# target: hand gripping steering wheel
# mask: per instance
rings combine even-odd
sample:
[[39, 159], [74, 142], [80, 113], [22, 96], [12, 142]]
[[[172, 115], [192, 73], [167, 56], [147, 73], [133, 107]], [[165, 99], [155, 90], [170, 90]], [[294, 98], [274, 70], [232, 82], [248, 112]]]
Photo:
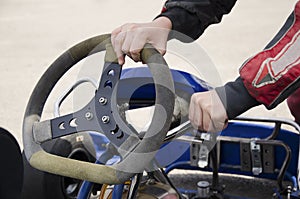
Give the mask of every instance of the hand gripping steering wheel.
[[[122, 68], [117, 64], [116, 57], [112, 49], [110, 42], [110, 34], [93, 37], [86, 40], [72, 47], [55, 60], [39, 80], [32, 93], [27, 106], [24, 118], [23, 127], [23, 140], [26, 157], [29, 163], [34, 167], [40, 170], [55, 174], [102, 184], [117, 184], [122, 183], [137, 173], [141, 173], [150, 162], [161, 145], [170, 127], [172, 114], [174, 107], [174, 87], [172, 77], [168, 67], [162, 56], [150, 45], [146, 45], [141, 53], [141, 58], [148, 66], [152, 74], [156, 93], [155, 106], [152, 121], [146, 133], [142, 136], [126, 123], [119, 114], [117, 106], [117, 89]], [[85, 107], [80, 110], [73, 113], [48, 120], [40, 121], [44, 106], [50, 93], [61, 77], [76, 63], [90, 55], [105, 50], [106, 50], [105, 61], [99, 85], [94, 97]], [[117, 149], [122, 158], [120, 162], [111, 166], [95, 164], [66, 158], [50, 154], [44, 151], [41, 146], [43, 142], [62, 136], [82, 131], [96, 131], [100, 133], [104, 133], [110, 141]], [[71, 123], [76, 119], [76, 125]]]

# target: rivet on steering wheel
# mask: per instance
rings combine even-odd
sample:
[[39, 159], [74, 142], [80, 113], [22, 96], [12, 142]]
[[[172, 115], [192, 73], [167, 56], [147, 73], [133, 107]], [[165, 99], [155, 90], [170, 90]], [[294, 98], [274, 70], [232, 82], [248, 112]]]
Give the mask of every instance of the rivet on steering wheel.
[[108, 116], [103, 116], [102, 118], [102, 122], [105, 124], [109, 123], [110, 119], [110, 117]]
[[99, 99], [99, 103], [102, 105], [106, 105], [107, 103], [107, 99], [104, 97], [102, 97]]

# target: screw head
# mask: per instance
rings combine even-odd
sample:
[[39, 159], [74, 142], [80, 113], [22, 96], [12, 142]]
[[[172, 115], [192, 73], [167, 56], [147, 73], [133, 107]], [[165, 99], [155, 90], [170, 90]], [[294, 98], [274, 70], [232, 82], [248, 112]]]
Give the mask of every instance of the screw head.
[[107, 103], [107, 99], [104, 97], [100, 97], [99, 102], [101, 105], [106, 105]]
[[85, 117], [87, 120], [91, 120], [93, 118], [93, 114], [90, 112], [86, 112], [85, 115]]
[[103, 116], [101, 119], [104, 124], [110, 123], [109, 122], [110, 119], [109, 116]]

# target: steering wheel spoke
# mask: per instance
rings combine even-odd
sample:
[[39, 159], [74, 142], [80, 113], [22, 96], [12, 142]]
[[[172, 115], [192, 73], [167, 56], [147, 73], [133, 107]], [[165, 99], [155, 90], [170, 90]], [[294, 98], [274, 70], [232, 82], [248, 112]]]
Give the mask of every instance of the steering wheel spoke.
[[95, 97], [95, 110], [99, 125], [102, 131], [107, 137], [116, 147], [120, 147], [125, 141], [129, 136], [138, 135], [134, 128], [130, 128], [120, 116], [117, 103], [117, 92], [118, 84], [122, 68], [119, 64], [111, 62], [105, 62], [100, 81], [99, 86], [96, 92]]
[[85, 131], [94, 131], [99, 132], [99, 125], [97, 121], [94, 105], [94, 98], [89, 104], [82, 109], [74, 113], [69, 114], [55, 118], [50, 120], [52, 132], [52, 138], [56, 138], [74, 133]]
[[94, 99], [92, 99], [91, 102], [82, 109], [76, 112], [65, 115], [48, 120], [35, 122], [33, 128], [33, 135], [37, 143], [42, 143], [48, 140], [80, 132], [89, 131], [100, 132], [100, 127], [98, 122], [96, 116], [94, 105]]

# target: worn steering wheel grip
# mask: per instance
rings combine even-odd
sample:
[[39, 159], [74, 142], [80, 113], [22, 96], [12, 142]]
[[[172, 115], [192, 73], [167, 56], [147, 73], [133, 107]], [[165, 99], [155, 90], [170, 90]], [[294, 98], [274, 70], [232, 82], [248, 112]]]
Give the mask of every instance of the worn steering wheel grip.
[[[60, 78], [75, 64], [89, 55], [105, 50], [105, 46], [110, 43], [110, 34], [107, 34], [94, 37], [86, 40], [74, 46], [65, 52], [53, 62], [40, 79], [33, 91], [26, 108], [23, 124], [23, 139], [25, 155], [29, 163], [37, 169], [55, 174], [102, 184], [117, 184], [122, 183], [127, 180], [135, 174], [142, 172], [154, 156], [156, 151], [161, 146], [170, 126], [174, 105], [175, 92], [172, 77], [168, 67], [162, 56], [158, 52], [158, 51], [149, 45], [145, 46], [141, 53], [141, 58], [148, 66], [152, 74], [155, 86], [156, 94], [156, 102], [152, 122], [146, 134], [137, 147], [119, 163], [111, 166], [95, 164], [66, 158], [50, 154], [44, 151], [40, 145], [41, 143], [36, 142], [34, 138], [34, 124], [39, 121], [46, 101], [51, 91]], [[133, 171], [128, 169], [136, 168]], [[157, 125], [161, 125], [159, 129]]]

